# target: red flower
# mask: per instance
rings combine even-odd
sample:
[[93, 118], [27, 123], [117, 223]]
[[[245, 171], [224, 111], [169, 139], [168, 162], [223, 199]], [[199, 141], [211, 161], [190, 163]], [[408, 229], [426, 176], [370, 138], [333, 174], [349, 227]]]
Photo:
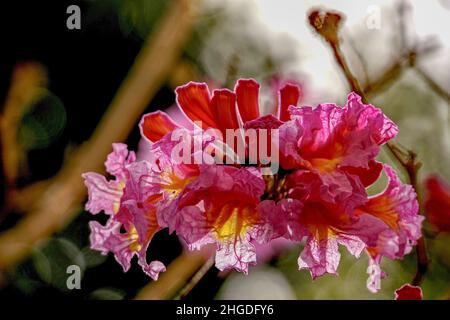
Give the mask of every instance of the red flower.
[[423, 296], [421, 287], [408, 284], [405, 284], [400, 288], [395, 291], [395, 300], [423, 300]]
[[438, 231], [445, 232], [450, 232], [450, 186], [438, 176], [435, 175], [430, 177], [426, 181], [427, 197], [425, 203], [425, 208], [427, 217], [430, 222], [436, 227]]

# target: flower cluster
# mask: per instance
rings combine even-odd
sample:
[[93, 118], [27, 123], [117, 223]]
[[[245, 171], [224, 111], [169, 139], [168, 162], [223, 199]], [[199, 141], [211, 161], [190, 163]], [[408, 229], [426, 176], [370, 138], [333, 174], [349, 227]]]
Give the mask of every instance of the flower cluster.
[[[221, 270], [233, 268], [246, 274], [250, 265], [256, 264], [255, 243], [266, 244], [279, 237], [298, 242], [305, 241], [305, 246], [298, 259], [299, 268], [308, 268], [313, 278], [329, 273], [336, 274], [340, 258], [339, 245], [343, 246], [357, 258], [365, 251], [370, 258], [368, 288], [375, 293], [380, 287], [380, 280], [385, 276], [380, 267], [381, 258], [399, 259], [409, 252], [421, 235], [422, 218], [418, 213], [416, 195], [412, 187], [401, 182], [392, 168], [375, 160], [381, 146], [395, 137], [398, 131], [397, 126], [374, 106], [363, 104], [359, 96], [351, 92], [345, 107], [324, 103], [314, 108], [297, 106], [300, 95], [298, 86], [288, 84], [281, 88], [276, 108], [278, 114], [260, 115], [259, 100], [259, 84], [251, 79], [240, 79], [233, 90], [218, 89], [210, 93], [206, 84], [191, 82], [176, 89], [178, 107], [193, 124], [188, 127], [180, 126], [162, 111], [145, 114], [140, 123], [141, 135], [150, 143], [150, 152], [140, 160], [122, 144], [115, 144], [106, 162], [106, 170], [115, 178], [109, 181], [94, 172], [83, 175], [90, 196], [85, 209], [94, 214], [103, 211], [111, 217], [105, 226], [91, 221], [91, 247], [104, 253], [112, 252], [125, 271], [129, 268], [131, 258], [136, 254], [144, 271], [155, 279], [165, 266], [159, 261], [147, 262], [146, 252], [153, 235], [164, 227], [175, 233], [186, 243], [189, 250], [197, 250], [207, 244], [216, 244], [216, 267]], [[234, 141], [244, 137], [244, 162], [231, 163], [220, 161], [226, 154], [225, 150], [237, 152]], [[369, 196], [366, 189], [378, 179], [383, 171], [389, 180], [385, 190], [377, 195]], [[249, 159], [253, 148], [260, 148], [269, 143], [271, 154], [277, 153], [277, 157]], [[248, 140], [247, 132], [252, 129], [258, 131], [266, 128], [270, 133], [268, 139]], [[267, 176], [263, 171], [263, 165], [277, 160], [278, 171]], [[224, 138], [230, 129], [242, 132], [233, 136], [233, 144]], [[212, 130], [222, 134], [202, 134]], [[194, 161], [199, 158], [207, 161]]]

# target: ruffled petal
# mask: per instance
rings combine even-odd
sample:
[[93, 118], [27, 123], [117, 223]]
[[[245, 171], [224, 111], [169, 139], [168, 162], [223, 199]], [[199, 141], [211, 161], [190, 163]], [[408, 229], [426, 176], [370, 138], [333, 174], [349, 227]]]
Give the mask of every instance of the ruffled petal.
[[193, 205], [182, 208], [177, 214], [177, 215], [167, 222], [170, 231], [176, 230], [178, 235], [185, 241], [190, 250], [197, 250], [207, 244], [215, 242], [215, 239], [209, 235], [211, 230], [211, 226], [205, 218], [204, 212], [204, 208], [202, 208], [202, 204], [198, 205]]
[[278, 129], [283, 123], [277, 118], [273, 115], [269, 114], [246, 122], [244, 128], [247, 129], [268, 129], [266, 130], [274, 129]]
[[308, 163], [301, 156], [298, 150], [298, 142], [303, 134], [303, 129], [299, 120], [295, 119], [285, 123], [279, 127], [279, 138], [280, 164], [282, 168], [287, 170], [297, 168], [299, 168], [303, 166], [308, 167]]
[[[280, 128], [280, 131], [286, 130], [287, 132], [280, 132], [280, 149], [288, 161], [288, 166], [305, 166], [318, 171], [323, 175], [339, 169], [347, 170], [351, 173], [362, 176], [369, 171], [372, 175], [363, 181], [365, 185], [376, 179], [380, 166], [374, 161], [380, 149], [380, 145], [393, 138], [398, 130], [394, 123], [390, 120], [378, 109], [370, 105], [362, 105], [355, 95], [350, 95], [348, 105], [342, 108], [334, 104], [320, 104], [314, 109], [310, 107], [299, 107], [290, 106], [289, 110], [293, 123]], [[302, 128], [301, 132], [294, 133], [293, 126]]]
[[[398, 242], [399, 249], [395, 256], [400, 258], [411, 251], [412, 247], [416, 244], [421, 235], [421, 225], [424, 218], [418, 214], [418, 207], [417, 196], [411, 185], [401, 183], [394, 170], [386, 164], [384, 168], [389, 180], [387, 187], [383, 192], [370, 198], [368, 202], [359, 209], [363, 212], [373, 215], [385, 223], [389, 229], [395, 232], [399, 238]], [[384, 249], [378, 247], [379, 250], [390, 252], [390, 248]]]
[[157, 281], [160, 273], [166, 271], [166, 267], [165, 266], [162, 262], [155, 260], [148, 264], [149, 263], [142, 261], [144, 260], [139, 259], [138, 261], [142, 268], [144, 272], [145, 273], [149, 276], [155, 281]]
[[124, 185], [123, 183], [115, 180], [107, 181], [105, 176], [92, 172], [82, 174], [85, 184], [88, 190], [88, 200], [85, 206], [86, 210], [93, 214], [97, 214], [102, 211], [109, 215], [112, 215], [117, 212], [120, 202]]
[[394, 122], [385, 115], [383, 113], [381, 110], [371, 105], [366, 105], [362, 103], [360, 96], [353, 92], [348, 95], [347, 102], [347, 108], [356, 112], [360, 113], [360, 118], [359, 116], [358, 123], [359, 127], [369, 126], [370, 130], [372, 139], [379, 145], [381, 145], [392, 139], [396, 136], [398, 132], [398, 128]]
[[198, 249], [209, 243], [216, 243], [217, 248], [216, 259], [216, 266], [222, 270], [234, 267], [237, 271], [247, 272], [249, 264], [254, 263], [256, 256], [254, 247], [250, 242], [253, 236], [260, 236], [265, 238], [254, 240], [264, 242], [266, 237], [273, 234], [273, 230], [264, 230], [264, 226], [269, 227], [267, 221], [269, 217], [261, 217], [257, 207], [265, 187], [261, 174], [256, 168], [249, 169], [245, 168], [238, 169], [231, 166], [206, 166], [201, 169], [199, 177], [187, 187], [178, 204], [180, 211], [175, 217], [177, 234], [186, 242], [190, 250]]
[[261, 244], [268, 243], [273, 240], [282, 237], [291, 238], [287, 227], [288, 225], [289, 213], [293, 210], [300, 210], [302, 204], [298, 201], [293, 199], [284, 199], [277, 203], [272, 200], [265, 200], [258, 204], [257, 210], [258, 210], [260, 218], [260, 223], [253, 228], [251, 232], [252, 238], [257, 240]]
[[339, 235], [337, 239], [338, 243], [345, 246], [349, 253], [356, 257], [357, 258], [359, 258], [361, 254], [366, 247], [366, 243], [362, 241], [360, 237], [356, 235], [344, 233]]
[[126, 144], [120, 143], [112, 143], [113, 151], [108, 155], [105, 163], [106, 171], [120, 180], [126, 179], [126, 167], [127, 165], [136, 161], [136, 154], [132, 151], [129, 152]]
[[130, 262], [135, 252], [129, 248], [132, 244], [134, 242], [125, 235], [120, 233], [121, 224], [111, 219], [106, 226], [103, 226], [96, 221], [91, 221], [89, 224], [91, 231], [90, 239], [91, 245], [91, 249], [99, 251], [105, 255], [111, 251], [114, 255], [116, 260], [122, 267], [125, 273], [130, 269]]
[[215, 265], [221, 271], [229, 269], [234, 269], [248, 275], [248, 266], [256, 264], [256, 250], [253, 244], [251, 244], [247, 236], [243, 236], [233, 239], [229, 239], [223, 242], [219, 243], [217, 248], [216, 255], [216, 261]]
[[340, 254], [338, 248], [338, 242], [333, 238], [318, 240], [312, 237], [309, 237], [305, 247], [299, 257], [298, 261], [299, 269], [307, 268], [310, 272], [313, 279], [314, 279], [327, 273], [333, 274], [337, 274], [337, 269], [340, 259]]
[[367, 289], [373, 293], [377, 293], [380, 290], [381, 286], [381, 279], [385, 277], [385, 273], [381, 270], [380, 264], [381, 256], [376, 256], [378, 257], [370, 257], [369, 264], [368, 269], [367, 267], [367, 272], [369, 276], [367, 280]]

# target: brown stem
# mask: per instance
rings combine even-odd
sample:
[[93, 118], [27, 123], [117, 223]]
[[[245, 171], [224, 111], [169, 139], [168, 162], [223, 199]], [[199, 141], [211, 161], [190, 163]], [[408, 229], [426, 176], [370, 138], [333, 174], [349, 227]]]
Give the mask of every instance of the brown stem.
[[211, 257], [207, 259], [205, 263], [202, 266], [194, 275], [188, 283], [183, 287], [175, 298], [175, 300], [180, 300], [184, 299], [201, 280], [210, 269], [214, 266], [215, 261], [215, 257], [213, 254]]
[[2, 113], [0, 115], [0, 138], [2, 161], [7, 190], [10, 191], [15, 188], [18, 175], [19, 165], [19, 161], [21, 157], [22, 149], [19, 144], [17, 134], [22, 116], [26, 112], [27, 108], [41, 97], [44, 93], [47, 82], [47, 76], [46, 71], [43, 66], [38, 63], [32, 62], [25, 62], [17, 65], [14, 70]]
[[366, 95], [368, 99], [369, 98], [378, 94], [385, 88], [389, 87], [392, 83], [398, 80], [403, 73], [406, 68], [411, 66], [412, 62], [418, 59], [419, 57], [422, 58], [431, 53], [435, 52], [437, 46], [433, 43], [424, 43], [422, 47], [414, 50], [410, 50], [404, 53], [393, 63], [387, 68], [374, 80], [369, 83], [365, 84], [363, 91]]
[[414, 68], [424, 81], [429, 85], [431, 89], [435, 92], [442, 98], [450, 105], [450, 93], [445, 90], [421, 68], [418, 66], [416, 64]]
[[158, 281], [151, 282], [140, 290], [135, 299], [140, 300], [157, 300], [170, 299], [177, 295], [178, 292], [190, 284], [190, 278], [192, 282], [192, 275], [197, 273], [207, 264], [211, 254], [210, 248], [206, 247], [200, 251], [185, 251], [178, 257], [167, 267], [167, 271], [161, 274]]
[[422, 236], [418, 241], [416, 246], [417, 262], [417, 270], [412, 282], [411, 283], [412, 285], [419, 286], [422, 282], [425, 275], [428, 269], [429, 264], [429, 260], [426, 248], [425, 238]]
[[367, 103], [364, 92], [363, 91], [358, 81], [354, 75], [352, 73], [348, 65], [348, 64], [343, 55], [340, 48], [339, 42], [335, 41], [337, 42], [327, 42], [329, 43], [334, 55], [336, 61], [340, 67], [344, 74], [352, 90], [360, 95], [364, 103]]

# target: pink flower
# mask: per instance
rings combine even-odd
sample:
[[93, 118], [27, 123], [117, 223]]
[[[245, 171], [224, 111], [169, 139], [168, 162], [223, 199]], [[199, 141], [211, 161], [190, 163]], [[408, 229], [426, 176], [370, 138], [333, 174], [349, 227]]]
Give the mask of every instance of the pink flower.
[[369, 246], [367, 250], [371, 258], [371, 274], [369, 278], [368, 285], [369, 290], [376, 292], [379, 288], [379, 279], [383, 277], [383, 273], [378, 271], [381, 257], [386, 257], [392, 259], [400, 259], [410, 252], [421, 236], [421, 227], [424, 217], [418, 214], [418, 207], [417, 196], [411, 185], [402, 184], [392, 168], [385, 164], [384, 169], [389, 179], [386, 189], [381, 193], [369, 198], [368, 202], [357, 210], [359, 214], [369, 214], [384, 222], [386, 226], [385, 230], [381, 232], [375, 246]]
[[395, 300], [423, 300], [423, 295], [421, 287], [408, 284], [405, 284], [400, 288], [395, 291]]
[[276, 202], [265, 200], [260, 206], [268, 207], [265, 211], [277, 211], [280, 234], [291, 240], [301, 241], [306, 237], [306, 247], [300, 255], [298, 262], [300, 269], [305, 268], [309, 269], [313, 279], [326, 273], [337, 274], [337, 268], [340, 260], [339, 245], [345, 246], [349, 252], [357, 258], [365, 249], [369, 254], [371, 258], [368, 270], [370, 275], [368, 283], [368, 289], [375, 293], [380, 287], [380, 280], [385, 276], [380, 267], [381, 258], [400, 259], [411, 250], [421, 235], [421, 225], [423, 217], [418, 214], [418, 206], [415, 193], [410, 185], [402, 184], [390, 167], [385, 165], [385, 170], [390, 180], [384, 192], [369, 198], [357, 175], [349, 175], [344, 182], [349, 184], [338, 193], [330, 192], [330, 186], [325, 184], [323, 179], [317, 172], [299, 169], [287, 175], [284, 179], [282, 190], [286, 190], [286, 198]]
[[256, 263], [256, 255], [253, 240], [265, 242], [270, 240], [276, 236], [269, 216], [259, 211], [257, 206], [264, 191], [264, 181], [257, 170], [243, 168], [239, 169], [231, 166], [208, 166], [202, 168], [201, 174], [197, 180], [188, 186], [182, 195], [179, 203], [178, 224], [177, 232], [185, 241], [191, 250], [198, 249], [209, 243], [215, 243], [217, 248], [216, 255], [216, 267], [220, 270], [232, 268], [247, 273], [249, 265]]
[[156, 280], [160, 272], [165, 271], [164, 265], [157, 260], [147, 264], [146, 255], [148, 246], [154, 234], [161, 229], [157, 220], [155, 204], [149, 201], [150, 195], [143, 186], [145, 179], [150, 176], [151, 168], [149, 162], [135, 162], [134, 152], [129, 154], [125, 144], [113, 144], [113, 152], [109, 155], [105, 164], [108, 172], [116, 178], [108, 182], [103, 176], [93, 173], [84, 173], [83, 177], [88, 188], [89, 200], [85, 209], [96, 215], [102, 210], [111, 217], [104, 227], [96, 221], [90, 221], [91, 237], [91, 248], [106, 254], [111, 251], [125, 272], [130, 268], [130, 261], [134, 255], [138, 255], [138, 263], [146, 274]]
[[[151, 194], [151, 200], [157, 207], [158, 217], [160, 224], [165, 227], [169, 227], [170, 232], [174, 231], [176, 227], [174, 216], [179, 211], [178, 207], [179, 197], [188, 185], [197, 179], [200, 173], [198, 165], [194, 163], [194, 152], [193, 148], [194, 142], [194, 138], [188, 130], [178, 128], [183, 134], [180, 141], [172, 141], [169, 133], [151, 146], [151, 155], [152, 167], [151, 174], [146, 181], [144, 188], [148, 189]], [[189, 163], [180, 162], [173, 159], [174, 148], [181, 143], [190, 152], [186, 155]], [[205, 143], [199, 142], [203, 144], [200, 152], [204, 151]]]
[[[368, 287], [372, 292], [379, 289], [380, 280], [384, 275], [379, 266], [382, 255], [394, 259], [401, 258], [408, 253], [421, 235], [421, 223], [423, 219], [418, 213], [418, 207], [415, 193], [411, 186], [401, 184], [391, 167], [384, 166], [390, 181], [386, 190], [377, 196], [368, 199], [364, 189], [376, 181], [380, 175], [383, 165], [375, 160], [381, 145], [395, 137], [398, 131], [394, 123], [378, 109], [370, 105], [364, 105], [356, 94], [352, 93], [348, 97], [346, 107], [339, 107], [333, 104], [323, 104], [314, 109], [307, 107], [290, 107], [291, 119], [280, 127], [280, 151], [281, 165], [284, 169], [297, 170], [287, 178], [291, 184], [305, 185], [306, 177], [316, 177], [316, 193], [321, 197], [314, 206], [315, 214], [309, 214], [313, 218], [299, 223], [309, 229], [317, 224], [318, 218], [321, 227], [313, 229], [316, 235], [327, 235], [315, 237], [312, 243], [308, 235], [306, 251], [301, 256], [299, 262], [300, 267], [309, 267], [314, 277], [326, 272], [335, 273], [338, 261], [337, 245], [341, 238], [328, 230], [347, 230], [348, 226], [338, 224], [346, 222], [354, 227], [371, 216], [371, 233], [360, 234], [360, 230], [352, 229], [357, 234], [357, 240], [353, 239], [353, 247], [346, 246], [352, 254], [358, 255], [360, 248], [366, 248], [372, 258], [369, 270], [370, 276]], [[303, 209], [298, 218], [307, 217], [309, 212], [307, 204], [312, 199], [302, 193]], [[298, 187], [288, 187], [291, 197], [298, 197]], [[330, 218], [325, 223], [321, 220], [324, 216]]]
[[94, 214], [96, 214], [102, 211], [109, 215], [117, 213], [120, 203], [120, 199], [122, 195], [126, 180], [126, 165], [135, 161], [135, 156], [134, 152], [128, 152], [126, 144], [115, 143], [117, 144], [113, 144], [113, 151], [107, 158], [105, 164], [106, 170], [110, 175], [116, 176], [114, 180], [107, 181], [103, 175], [91, 172], [83, 174], [85, 184], [88, 189], [88, 193], [89, 199], [85, 206], [86, 210]]
[[345, 246], [352, 255], [359, 257], [368, 244], [375, 244], [380, 232], [385, 229], [385, 224], [381, 221], [368, 214], [355, 215], [355, 210], [366, 203], [367, 197], [365, 191], [361, 186], [356, 177], [353, 175], [348, 196], [337, 199], [329, 196], [328, 192], [318, 174], [307, 170], [299, 170], [287, 177], [284, 186], [288, 191], [288, 198], [277, 202], [279, 216], [283, 216], [286, 221], [284, 236], [290, 240], [301, 241], [306, 237], [306, 245], [298, 260], [299, 268], [305, 268], [309, 269], [313, 279], [326, 273], [336, 274], [340, 258], [338, 244]]
[[281, 166], [286, 169], [305, 168], [319, 173], [331, 183], [338, 179], [343, 179], [349, 175], [357, 175], [365, 187], [372, 184], [378, 178], [383, 166], [375, 160], [381, 145], [395, 137], [398, 131], [396, 125], [379, 110], [371, 105], [365, 105], [361, 103], [361, 98], [354, 93], [350, 93], [346, 106], [340, 107], [334, 104], [322, 104], [313, 109], [309, 107], [290, 107], [290, 112], [293, 119], [280, 127], [280, 150]]

